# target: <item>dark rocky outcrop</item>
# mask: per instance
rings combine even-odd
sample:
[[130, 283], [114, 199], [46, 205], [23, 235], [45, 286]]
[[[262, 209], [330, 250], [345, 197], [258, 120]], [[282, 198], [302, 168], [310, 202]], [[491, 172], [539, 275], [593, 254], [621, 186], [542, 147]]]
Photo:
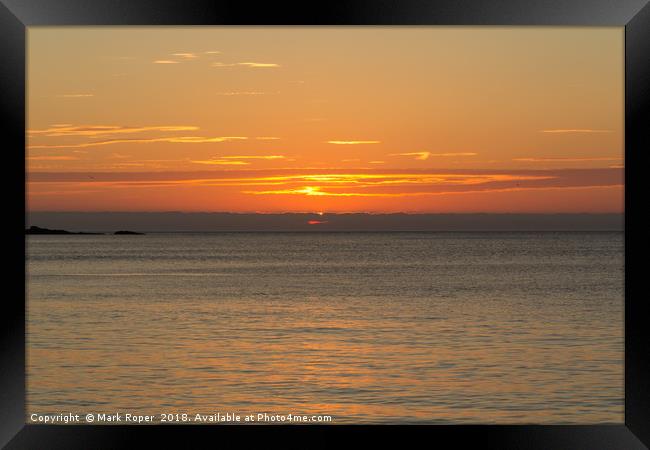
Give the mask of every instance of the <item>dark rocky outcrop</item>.
[[43, 228], [36, 226], [32, 226], [25, 230], [25, 234], [34, 235], [97, 235], [103, 233], [72, 232], [65, 230], [51, 229]]

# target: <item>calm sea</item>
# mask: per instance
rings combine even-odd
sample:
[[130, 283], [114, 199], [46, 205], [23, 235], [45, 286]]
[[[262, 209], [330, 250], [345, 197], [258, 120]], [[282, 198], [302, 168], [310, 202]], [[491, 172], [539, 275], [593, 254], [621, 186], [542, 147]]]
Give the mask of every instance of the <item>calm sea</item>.
[[163, 413], [310, 414], [331, 415], [334, 423], [623, 423], [624, 295], [623, 233], [545, 233], [263, 233], [151, 234], [143, 236], [30, 236], [27, 240], [27, 412], [32, 413]]

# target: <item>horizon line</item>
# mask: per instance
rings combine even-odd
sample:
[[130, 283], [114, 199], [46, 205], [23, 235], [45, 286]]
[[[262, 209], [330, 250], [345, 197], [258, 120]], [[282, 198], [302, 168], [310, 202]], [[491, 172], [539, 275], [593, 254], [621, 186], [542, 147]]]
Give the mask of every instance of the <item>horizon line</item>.
[[341, 211], [337, 212], [319, 211], [284, 211], [280, 212], [250, 211], [188, 211], [172, 210], [150, 211], [131, 211], [109, 210], [88, 211], [70, 210], [25, 210], [26, 215], [36, 213], [41, 214], [45, 213], [52, 214], [172, 214], [222, 214], [245, 215], [282, 215], [291, 214], [302, 215], [306, 214], [327, 215], [351, 215], [355, 214], [362, 215], [625, 215], [625, 211], [604, 211], [590, 212], [586, 211], [566, 212], [483, 212], [479, 211], [475, 212], [414, 212], [404, 211], [384, 212], [362, 211]]

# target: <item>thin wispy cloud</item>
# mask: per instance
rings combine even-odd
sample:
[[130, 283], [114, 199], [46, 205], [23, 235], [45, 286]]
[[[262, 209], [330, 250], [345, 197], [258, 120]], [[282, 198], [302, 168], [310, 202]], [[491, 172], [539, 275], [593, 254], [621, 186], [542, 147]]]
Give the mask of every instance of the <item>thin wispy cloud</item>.
[[529, 158], [514, 158], [513, 161], [524, 162], [579, 162], [602, 161], [617, 161], [622, 159], [622, 157], [596, 157], [574, 158], [538, 158], [533, 157]]
[[185, 52], [180, 52], [178, 53], [173, 53], [172, 56], [176, 56], [185, 59], [195, 59], [199, 56], [193, 53]]
[[285, 156], [281, 155], [261, 155], [263, 156], [257, 155], [240, 155], [238, 156], [222, 156], [219, 158], [224, 159], [251, 159], [270, 160], [274, 160], [285, 159]]
[[327, 141], [327, 143], [335, 145], [357, 145], [374, 144], [378, 144], [382, 141], [370, 140], [329, 140], [331, 141]]
[[223, 52], [219, 51], [212, 50], [210, 51], [206, 51], [203, 53], [208, 54], [220, 54]]
[[279, 64], [271, 63], [244, 62], [232, 63], [214, 62], [210, 65], [213, 67], [237, 67], [260, 68], [277, 68], [281, 66]]
[[313, 186], [307, 186], [303, 188], [281, 190], [259, 191], [242, 191], [242, 193], [256, 195], [296, 195], [317, 196], [340, 197], [409, 197], [430, 196], [453, 195], [508, 192], [519, 191], [539, 191], [600, 189], [605, 188], [622, 187], [622, 184], [602, 186], [598, 185], [589, 186], [537, 187], [515, 187], [484, 189], [472, 189], [457, 191], [444, 191], [430, 192], [426, 191], [414, 192], [384, 193], [358, 192], [342, 192], [324, 191], [321, 187]]
[[250, 96], [265, 95], [269, 94], [267, 92], [253, 91], [232, 91], [228, 92], [219, 92], [214, 95], [225, 96]]
[[281, 66], [279, 64], [271, 63], [266, 63], [248, 62], [244, 62], [242, 63], [238, 63], [238, 65], [245, 66], [253, 68], [276, 68]]
[[370, 164], [384, 164], [385, 162], [386, 161], [376, 160], [372, 160], [374, 161], [369, 161]]
[[[290, 195], [358, 197], [394, 197], [416, 195], [435, 195], [445, 192], [455, 192], [459, 189], [476, 189], [476, 186], [484, 185], [493, 187], [497, 184], [512, 183], [514, 188], [524, 181], [538, 182], [552, 180], [558, 178], [553, 175], [505, 174], [474, 174], [470, 173], [450, 174], [445, 173], [427, 174], [398, 174], [388, 173], [366, 174], [351, 173], [349, 174], [324, 174], [306, 175], [298, 177], [273, 177], [268, 180], [276, 182], [283, 180], [288, 183], [302, 182], [308, 184], [292, 188], [277, 190], [243, 191], [243, 193], [255, 195]], [[416, 191], [404, 191], [404, 189], [413, 186], [422, 190], [426, 185], [434, 189], [430, 192]], [[383, 189], [381, 192], [373, 192], [369, 189]], [[388, 192], [384, 189], [396, 190], [402, 190], [397, 192]], [[360, 193], [359, 189], [365, 190]]]
[[612, 130], [600, 129], [550, 129], [546, 130], [541, 130], [540, 133], [556, 133], [560, 134], [569, 133], [609, 133], [613, 132]]
[[440, 153], [434, 153], [425, 151], [423, 152], [417, 152], [397, 153], [389, 154], [389, 156], [413, 156], [417, 160], [426, 160], [432, 157], [460, 157], [475, 156], [479, 154], [472, 152], [462, 152]]
[[565, 170], [558, 171], [530, 171], [503, 173], [468, 172], [442, 173], [339, 173], [292, 176], [259, 177], [239, 179], [244, 187], [248, 182], [281, 184], [286, 185], [280, 189], [243, 190], [243, 193], [254, 195], [294, 195], [348, 197], [393, 197], [456, 194], [472, 192], [499, 192], [512, 190], [561, 189], [586, 189], [622, 186], [622, 174], [612, 169], [574, 170]]
[[247, 161], [231, 160], [216, 156], [211, 158], [187, 161], [198, 165], [213, 166], [225, 166], [220, 170], [176, 172], [151, 171], [147, 172], [112, 171], [106, 172], [31, 172], [29, 178], [30, 183], [46, 183], [57, 189], [67, 185], [76, 190], [79, 186], [108, 189], [144, 189], [173, 188], [182, 186], [238, 188], [239, 193], [258, 196], [319, 196], [342, 197], [396, 197], [449, 195], [476, 192], [498, 192], [531, 190], [596, 189], [609, 189], [623, 186], [623, 172], [619, 169], [573, 169], [511, 170], [487, 172], [483, 170], [435, 170], [423, 171], [401, 170], [317, 169], [278, 169], [250, 170]]
[[79, 158], [72, 156], [31, 156], [26, 158], [27, 160], [40, 161], [61, 161], [78, 160]]
[[409, 152], [407, 153], [397, 153], [389, 154], [389, 156], [412, 156], [417, 160], [426, 160], [430, 157], [430, 152]]
[[198, 54], [190, 52], [176, 52], [169, 55], [174, 59], [158, 59], [153, 61], [154, 64], [179, 64], [182, 62], [186, 62], [200, 58]]
[[238, 160], [220, 159], [212, 159], [208, 160], [191, 160], [190, 162], [195, 164], [212, 165], [249, 165], [250, 163], [243, 161]]
[[218, 68], [227, 67], [234, 67], [238, 65], [237, 63], [229, 63], [217, 62], [213, 62], [211, 65], [211, 67], [220, 67]]
[[181, 143], [190, 144], [215, 143], [249, 139], [246, 137], [207, 137], [185, 136], [179, 137], [167, 137], [144, 139], [117, 139], [101, 141], [76, 144], [44, 145], [32, 145], [27, 148], [32, 149], [52, 149], [75, 148], [81, 148], [128, 143], [132, 144], [161, 143]]
[[[139, 175], [137, 179], [156, 180], [198, 180], [211, 175], [211, 180], [236, 180], [244, 182], [252, 181], [259, 182], [266, 181], [277, 182], [317, 184], [331, 183], [368, 184], [410, 184], [414, 183], [427, 184], [477, 184], [494, 181], [535, 180], [553, 178], [557, 177], [555, 171], [545, 170], [529, 171], [509, 171], [485, 173], [483, 171], [469, 170], [413, 172], [409, 170], [388, 171], [375, 169], [371, 172], [358, 172], [358, 169], [330, 169], [316, 168], [288, 169], [254, 170], [236, 174], [229, 172], [225, 172], [215, 177], [213, 173], [198, 174], [194, 172], [183, 173], [175, 173], [155, 172]], [[31, 181], [52, 182], [83, 181], [87, 175], [75, 172], [63, 173], [33, 174]], [[97, 176], [107, 181], [136, 181], [131, 175], [116, 173], [104, 173]], [[579, 173], [615, 173], [606, 169], [590, 169], [585, 171], [575, 170], [571, 172]], [[171, 159], [152, 159], [143, 161], [156, 161], [175, 162], [183, 160]], [[220, 160], [220, 156], [214, 156], [209, 160]]]
[[340, 192], [324, 191], [321, 187], [315, 186], [306, 186], [302, 188], [278, 190], [258, 191], [242, 191], [242, 193], [254, 195], [294, 195], [317, 196], [342, 197], [401, 197], [419, 195], [431, 195], [435, 193], [381, 193], [359, 192]]
[[185, 159], [144, 159], [140, 161], [147, 162], [182, 162], [187, 160]]
[[103, 125], [82, 125], [74, 126], [71, 124], [58, 124], [46, 129], [34, 130], [28, 130], [28, 134], [33, 135], [44, 135], [49, 137], [62, 136], [96, 136], [118, 134], [125, 134], [156, 131], [168, 132], [179, 131], [194, 131], [199, 129], [199, 127], [193, 126], [143, 126], [139, 127], [127, 126]]
[[204, 160], [191, 160], [190, 162], [195, 164], [212, 165], [234, 165], [232, 166], [250, 165], [249, 160], [284, 160], [286, 156], [280, 155], [227, 155], [225, 156], [216, 156], [210, 159]]

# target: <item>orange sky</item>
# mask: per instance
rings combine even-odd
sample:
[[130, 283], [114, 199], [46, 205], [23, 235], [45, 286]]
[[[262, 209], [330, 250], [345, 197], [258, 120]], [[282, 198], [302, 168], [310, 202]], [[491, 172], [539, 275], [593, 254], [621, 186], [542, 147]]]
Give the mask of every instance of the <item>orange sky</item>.
[[377, 27], [138, 27], [64, 28], [32, 27], [28, 28], [28, 208], [33, 211], [189, 211], [282, 212], [286, 211], [449, 212], [623, 212], [623, 28]]

